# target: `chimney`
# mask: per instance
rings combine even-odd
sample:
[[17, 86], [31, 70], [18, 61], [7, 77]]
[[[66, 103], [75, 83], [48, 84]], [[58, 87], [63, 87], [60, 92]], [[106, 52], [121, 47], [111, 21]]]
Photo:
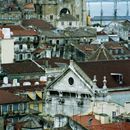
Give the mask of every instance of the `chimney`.
[[3, 34], [5, 39], [7, 39], [11, 38], [11, 33], [10, 28], [3, 28], [2, 31]]

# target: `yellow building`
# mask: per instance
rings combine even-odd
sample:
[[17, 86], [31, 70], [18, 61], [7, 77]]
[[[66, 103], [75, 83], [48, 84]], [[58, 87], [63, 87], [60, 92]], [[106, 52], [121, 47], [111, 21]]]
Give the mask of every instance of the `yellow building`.
[[29, 109], [31, 109], [35, 110], [39, 112], [43, 112], [43, 102], [42, 98], [43, 100], [42, 95], [42, 91], [35, 91], [33, 92], [27, 92], [28, 97], [30, 101], [29, 102]]

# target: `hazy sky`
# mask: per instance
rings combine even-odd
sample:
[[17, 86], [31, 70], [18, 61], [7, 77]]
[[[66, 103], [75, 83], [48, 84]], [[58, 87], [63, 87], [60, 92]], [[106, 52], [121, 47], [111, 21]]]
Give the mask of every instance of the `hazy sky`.
[[[100, 16], [101, 8], [101, 2], [89, 2], [89, 7], [87, 3], [87, 8], [91, 9], [90, 10], [90, 13], [92, 17], [95, 16]], [[114, 3], [112, 2], [102, 2], [103, 15], [106, 16], [112, 16], [114, 13]], [[117, 15], [120, 16], [126, 16], [127, 10], [127, 2], [118, 2], [117, 7]], [[130, 2], [128, 3], [129, 5], [129, 9], [128, 10], [130, 13]]]

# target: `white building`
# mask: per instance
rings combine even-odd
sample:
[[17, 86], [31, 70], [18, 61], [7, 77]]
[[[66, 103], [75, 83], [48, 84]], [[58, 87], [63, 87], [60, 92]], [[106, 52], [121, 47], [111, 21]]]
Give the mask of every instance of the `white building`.
[[64, 30], [65, 28], [72, 27], [72, 28], [75, 27], [79, 27], [80, 26], [80, 22], [73, 16], [69, 14], [65, 14], [61, 16], [57, 21], [57, 28], [61, 30]]
[[1, 57], [0, 55], [0, 60], [2, 64], [9, 63], [13, 63], [14, 59], [14, 40], [15, 39], [11, 38], [11, 33], [9, 28], [2, 28], [4, 29], [0, 30], [2, 32], [1, 35], [2, 33], [2, 38], [0, 40], [0, 50], [1, 54], [0, 52]]
[[97, 94], [99, 93], [100, 94], [96, 97], [102, 99], [103, 99], [103, 96], [106, 96], [105, 90], [104, 90], [106, 86], [105, 87], [105, 82], [104, 80], [104, 85], [102, 89], [99, 89], [95, 83], [95, 81], [92, 81], [76, 64], [72, 61], [70, 61], [70, 66], [57, 78], [51, 83], [48, 86], [46, 91], [46, 95], [44, 95], [45, 103], [45, 108], [44, 108], [46, 113], [51, 115], [53, 116], [57, 114], [69, 115], [69, 116], [77, 114], [85, 113], [89, 108], [91, 106], [91, 102], [93, 102], [93, 97]]

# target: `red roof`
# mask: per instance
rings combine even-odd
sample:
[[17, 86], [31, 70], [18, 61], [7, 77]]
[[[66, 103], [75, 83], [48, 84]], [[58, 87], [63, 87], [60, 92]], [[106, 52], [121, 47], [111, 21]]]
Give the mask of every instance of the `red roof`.
[[39, 34], [37, 32], [31, 29], [32, 30], [29, 29], [27, 30], [13, 30], [12, 33], [13, 31], [13, 36], [37, 36]]
[[[97, 81], [97, 83], [98, 87], [102, 87], [103, 85], [103, 77], [106, 76], [107, 80], [107, 87], [110, 88], [119, 88], [119, 86], [122, 87], [126, 87], [130, 86], [130, 79], [129, 81], [130, 73], [130, 68], [129, 70], [130, 64], [130, 60], [112, 60], [110, 61], [103, 61], [89, 62], [85, 62], [77, 63], [80, 68], [93, 80], [93, 76], [96, 75]], [[120, 80], [116, 78], [118, 78], [118, 74], [122, 74], [123, 76], [123, 80], [122, 84], [119, 84], [118, 80]], [[112, 72], [113, 73], [117, 74], [117, 77], [112, 76]]]
[[[21, 62], [6, 64], [2, 64], [2, 66], [3, 70], [9, 74], [20, 74], [27, 73], [25, 74], [29, 73], [44, 72], [43, 69], [42, 69], [33, 62], [31, 61], [25, 61]], [[48, 65], [51, 69], [52, 68], [58, 67], [58, 64], [69, 64], [69, 60], [67, 60], [59, 58], [50, 58], [52, 59], [48, 58], [45, 58], [41, 59], [35, 61], [42, 66], [43, 66], [47, 65], [45, 64], [48, 63]]]
[[35, 9], [34, 6], [34, 4], [32, 3], [28, 3], [24, 5], [24, 9]]
[[77, 122], [83, 126], [83, 127], [88, 128], [90, 127], [89, 121], [91, 120], [92, 122], [91, 123], [92, 127], [94, 125], [99, 125], [102, 123], [98, 120], [94, 118], [96, 117], [92, 114], [88, 114], [90, 115], [75, 115], [71, 117], [72, 119], [73, 120]]
[[9, 92], [4, 90], [0, 90], [0, 104], [5, 104], [12, 103], [16, 103], [26, 101], [24, 99]]
[[34, 29], [27, 29], [23, 27], [20, 25], [3, 25], [5, 26], [0, 26], [1, 30], [3, 28], [10, 28], [10, 29], [13, 34], [11, 35], [16, 36], [34, 36], [38, 35], [38, 32], [33, 30]]
[[10, 74], [18, 74], [29, 73], [44, 72], [43, 69], [42, 69], [36, 65], [36, 64], [31, 61], [25, 61], [23, 62], [14, 63], [6, 64], [2, 64], [2, 66], [3, 70]]
[[47, 30], [51, 30], [55, 28], [49, 23], [43, 20], [35, 19], [30, 19], [28, 20], [23, 20], [22, 23], [23, 26], [32, 26], [38, 29]]
[[[107, 124], [101, 124], [100, 121], [96, 120], [93, 114], [88, 115], [78, 116], [78, 115], [71, 117], [73, 121], [74, 120], [75, 121], [87, 129], [92, 130], [130, 130], [130, 123], [126, 122], [111, 123]], [[91, 124], [88, 124], [89, 120], [91, 120]]]

